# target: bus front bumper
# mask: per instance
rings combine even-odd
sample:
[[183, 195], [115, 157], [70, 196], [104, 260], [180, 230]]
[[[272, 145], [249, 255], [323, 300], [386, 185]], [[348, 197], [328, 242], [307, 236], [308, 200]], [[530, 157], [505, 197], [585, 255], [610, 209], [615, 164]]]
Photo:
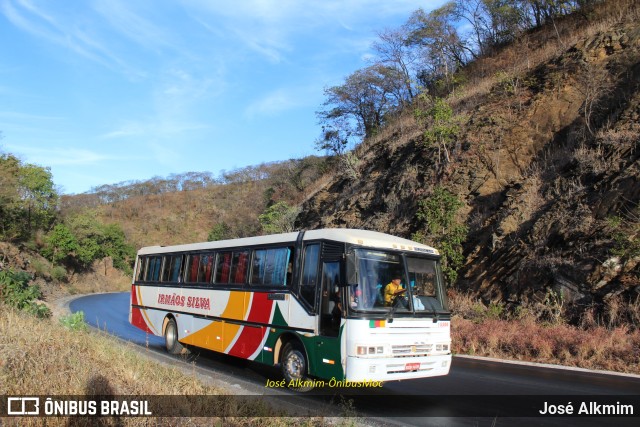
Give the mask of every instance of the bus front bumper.
[[349, 356], [347, 358], [347, 366], [346, 379], [349, 381], [390, 381], [448, 375], [450, 369], [452, 357], [451, 353], [446, 355], [410, 357], [368, 358]]

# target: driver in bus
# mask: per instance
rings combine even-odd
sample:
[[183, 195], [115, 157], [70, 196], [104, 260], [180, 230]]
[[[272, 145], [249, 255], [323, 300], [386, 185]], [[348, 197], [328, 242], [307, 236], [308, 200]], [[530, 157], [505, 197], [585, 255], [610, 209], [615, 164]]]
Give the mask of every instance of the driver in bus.
[[384, 296], [385, 306], [391, 307], [396, 297], [407, 291], [401, 286], [401, 276], [399, 273], [393, 275], [390, 283], [385, 286], [384, 292]]

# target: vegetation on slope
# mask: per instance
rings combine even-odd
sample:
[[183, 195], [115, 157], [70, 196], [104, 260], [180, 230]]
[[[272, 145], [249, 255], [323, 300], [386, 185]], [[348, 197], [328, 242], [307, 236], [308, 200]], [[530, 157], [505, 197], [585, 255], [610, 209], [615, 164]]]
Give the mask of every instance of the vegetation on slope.
[[[310, 188], [331, 166], [331, 159], [312, 156], [301, 159], [258, 165], [222, 173], [220, 177], [214, 179], [210, 174], [192, 173], [140, 182], [129, 182], [99, 187], [86, 194], [62, 197], [62, 211], [64, 216], [71, 216], [95, 207], [97, 216], [103, 223], [116, 224], [122, 227], [128, 239], [135, 247], [177, 244], [188, 242], [240, 237], [283, 231], [292, 226], [291, 213], [308, 193]], [[279, 228], [270, 227], [272, 222], [289, 218], [281, 223]], [[260, 215], [265, 215], [261, 223]]]
[[[638, 160], [640, 94], [639, 87], [640, 36], [638, 3], [624, 0], [586, 3], [558, 2], [577, 12], [566, 16], [560, 11], [541, 20], [528, 8], [530, 22], [508, 33], [509, 41], [485, 44], [466, 61], [455, 63], [453, 46], [469, 46], [455, 33], [456, 9], [449, 6], [425, 15], [414, 16], [398, 34], [406, 37], [405, 49], [426, 28], [419, 25], [438, 21], [452, 38], [438, 38], [442, 43], [426, 46], [433, 72], [422, 93], [391, 108], [374, 132], [350, 131], [366, 138], [349, 153], [352, 168], [326, 181], [305, 203], [298, 221], [301, 227], [342, 226], [370, 228], [403, 236], [421, 236], [444, 248], [461, 244], [461, 249], [446, 256], [447, 265], [459, 265], [455, 275], [449, 274], [452, 286], [479, 296], [485, 303], [500, 302], [512, 310], [523, 304], [543, 305], [550, 291], [564, 298], [563, 316], [578, 325], [584, 316], [594, 316], [602, 325], [611, 317], [632, 325], [631, 316], [610, 316], [609, 312], [614, 305], [630, 306], [640, 298], [639, 260], [637, 255], [640, 194]], [[425, 214], [425, 208], [444, 211], [461, 203], [450, 229], [439, 236], [434, 233], [436, 223]], [[319, 114], [328, 120], [353, 113], [342, 105], [355, 97], [341, 99], [336, 104], [333, 89], [328, 100], [332, 106]], [[401, 51], [391, 65], [401, 68], [402, 59], [416, 58], [410, 51]], [[531, 2], [512, 2], [516, 16]], [[449, 202], [439, 196], [444, 189], [453, 196]], [[364, 118], [351, 115], [351, 119], [365, 127]], [[483, 5], [477, 3], [482, 16], [489, 17]], [[381, 55], [380, 61], [389, 64], [390, 58]], [[348, 78], [343, 90], [353, 88]], [[441, 206], [429, 206], [440, 199]]]

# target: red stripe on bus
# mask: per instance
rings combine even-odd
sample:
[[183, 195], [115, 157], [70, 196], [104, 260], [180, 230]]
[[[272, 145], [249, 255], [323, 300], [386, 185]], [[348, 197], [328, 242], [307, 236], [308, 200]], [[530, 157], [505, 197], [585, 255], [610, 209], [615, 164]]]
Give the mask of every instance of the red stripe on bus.
[[148, 333], [155, 334], [148, 326], [145, 320], [140, 308], [136, 307], [133, 307], [133, 305], [138, 305], [137, 294], [135, 285], [132, 285], [131, 298], [131, 324], [139, 328]]
[[139, 328], [148, 333], [149, 333], [153, 334], [153, 330], [152, 332], [147, 325], [146, 321], [145, 321], [140, 308], [134, 307], [132, 307], [132, 316], [131, 321], [132, 325], [133, 325]]
[[134, 305], [138, 305], [137, 297], [136, 293], [136, 289], [135, 285], [132, 285], [131, 292], [131, 304]]
[[[266, 332], [267, 328], [263, 327], [259, 327], [245, 326], [233, 347], [227, 354], [246, 358], [252, 355], [259, 347]], [[269, 323], [270, 318], [274, 301], [268, 299], [268, 293], [256, 293], [253, 294], [252, 302], [247, 320], [248, 322], [263, 323]]]

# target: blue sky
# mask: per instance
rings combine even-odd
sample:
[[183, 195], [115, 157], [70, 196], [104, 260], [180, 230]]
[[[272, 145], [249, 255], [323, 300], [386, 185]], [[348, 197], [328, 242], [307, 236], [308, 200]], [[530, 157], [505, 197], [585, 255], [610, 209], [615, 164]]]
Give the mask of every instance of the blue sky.
[[81, 193], [100, 185], [193, 171], [213, 172], [315, 154], [314, 143], [320, 132], [315, 113], [322, 106], [324, 87], [341, 84], [347, 75], [368, 65], [377, 31], [401, 26], [418, 7], [428, 10], [443, 4], [442, 0], [319, 0], [315, 1], [273, 0], [72, 0], [66, 1], [0, 0], [0, 132], [0, 151], [15, 154], [25, 162], [51, 167], [55, 184], [65, 193]]

